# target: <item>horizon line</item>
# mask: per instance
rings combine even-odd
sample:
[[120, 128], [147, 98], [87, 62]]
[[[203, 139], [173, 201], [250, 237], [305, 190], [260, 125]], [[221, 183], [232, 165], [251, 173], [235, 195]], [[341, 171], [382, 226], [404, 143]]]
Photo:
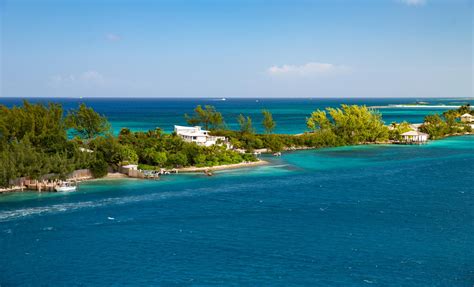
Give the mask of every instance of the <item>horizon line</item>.
[[195, 96], [177, 97], [145, 96], [132, 97], [122, 96], [91, 96], [79, 97], [57, 96], [0, 96], [0, 100], [3, 99], [71, 99], [138, 99], [172, 99], [176, 100], [183, 99], [201, 99], [216, 100], [220, 100], [224, 101], [230, 99], [256, 99], [260, 100], [269, 99], [467, 99], [474, 100], [474, 96], [458, 97], [448, 97], [450, 96], [442, 97], [416, 97], [412, 96], [388, 97], [306, 97], [302, 96], [290, 97], [199, 97]]

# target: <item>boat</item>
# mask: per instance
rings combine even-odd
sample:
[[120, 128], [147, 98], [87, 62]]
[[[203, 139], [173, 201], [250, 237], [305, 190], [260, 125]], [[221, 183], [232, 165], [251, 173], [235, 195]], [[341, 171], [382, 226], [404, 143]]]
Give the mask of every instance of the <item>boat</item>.
[[74, 185], [70, 182], [65, 182], [60, 185], [55, 187], [55, 190], [58, 192], [71, 192], [76, 191], [77, 187], [78, 186]]

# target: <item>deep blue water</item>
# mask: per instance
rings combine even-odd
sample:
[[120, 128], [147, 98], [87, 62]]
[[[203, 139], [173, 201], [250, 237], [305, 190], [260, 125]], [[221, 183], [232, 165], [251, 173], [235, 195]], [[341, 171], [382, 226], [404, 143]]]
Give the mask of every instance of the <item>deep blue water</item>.
[[[184, 113], [192, 114], [194, 108], [198, 105], [214, 105], [223, 115], [229, 128], [238, 129], [236, 118], [241, 113], [252, 117], [255, 128], [259, 131], [263, 130], [261, 125], [262, 117], [261, 112], [263, 108], [271, 111], [277, 124], [275, 132], [292, 134], [305, 132], [306, 128], [306, 119], [314, 109], [323, 109], [327, 107], [338, 107], [341, 103], [374, 106], [385, 106], [393, 104], [407, 104], [414, 103], [419, 100], [410, 98], [330, 99], [315, 98], [311, 99], [239, 99], [231, 98], [224, 101], [217, 99], [149, 99], [144, 98], [128, 99], [93, 98], [75, 99], [71, 98], [39, 99], [29, 99], [34, 102], [45, 102], [52, 101], [62, 103], [65, 109], [76, 108], [79, 103], [84, 102], [92, 107], [100, 113], [106, 115], [112, 125], [114, 132], [117, 133], [123, 127], [127, 127], [133, 130], [147, 130], [159, 127], [168, 132], [172, 131], [175, 124], [185, 124]], [[383, 120], [388, 124], [394, 121], [400, 122], [404, 120], [414, 123], [421, 123], [426, 114], [441, 113], [449, 108], [386, 108], [378, 110], [383, 114]], [[474, 106], [474, 99], [423, 99], [423, 102], [427, 102], [432, 105], [460, 105], [469, 103]], [[18, 98], [0, 98], [0, 103], [9, 106], [21, 104], [23, 100]]]
[[419, 146], [358, 146], [286, 153], [280, 158], [268, 158], [271, 164], [262, 167], [218, 172], [213, 178], [200, 175], [172, 175], [157, 181], [121, 180], [88, 182], [81, 185], [79, 193], [49, 194], [25, 193], [0, 196], [0, 286], [36, 285], [71, 286], [136, 285], [195, 286], [221, 285], [269, 286], [474, 286], [474, 168], [474, 135], [450, 138]]

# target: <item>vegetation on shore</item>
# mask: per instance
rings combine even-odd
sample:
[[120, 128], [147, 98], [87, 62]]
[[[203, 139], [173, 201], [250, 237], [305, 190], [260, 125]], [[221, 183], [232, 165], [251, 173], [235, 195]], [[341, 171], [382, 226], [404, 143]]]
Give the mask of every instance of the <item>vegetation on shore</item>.
[[445, 111], [442, 115], [438, 115], [440, 114], [429, 115], [425, 117], [423, 125], [420, 127], [420, 131], [424, 132], [430, 135], [430, 139], [437, 139], [451, 135], [465, 133], [471, 133], [472, 129], [470, 124], [459, 122], [457, 120], [461, 115], [466, 114], [470, 114], [474, 115], [474, 111], [471, 111], [469, 103], [468, 105], [464, 105], [457, 109]]
[[370, 142], [382, 142], [388, 140], [389, 130], [384, 124], [379, 113], [364, 106], [350, 105], [342, 105], [341, 108], [328, 108], [325, 110], [318, 110], [314, 112], [308, 117], [306, 122], [309, 132], [298, 135], [271, 134], [275, 125], [269, 111], [263, 111], [264, 118], [263, 123], [266, 133], [264, 134], [257, 134], [253, 131], [251, 118], [240, 115], [238, 119], [240, 127], [240, 131], [224, 130], [217, 130], [213, 131], [214, 134], [228, 137], [233, 147], [252, 151], [256, 149], [266, 149], [276, 152], [289, 148], [311, 147], [309, 148], [331, 147], [356, 144]]
[[[113, 136], [106, 118], [83, 104], [65, 114], [61, 105], [51, 103], [47, 105], [30, 103], [25, 100], [22, 106], [9, 108], [0, 105], [0, 187], [8, 186], [11, 180], [22, 177], [36, 179], [44, 177], [64, 178], [76, 169], [90, 168], [95, 177], [105, 176], [110, 169], [116, 169], [125, 164], [138, 164], [141, 169], [153, 169], [194, 166], [200, 167], [239, 163], [245, 161], [256, 161], [255, 156], [251, 153], [256, 149], [265, 149], [275, 152], [290, 148], [306, 147], [311, 148], [329, 147], [367, 143], [387, 142], [391, 140], [400, 140], [401, 134], [411, 129], [409, 123], [392, 124], [392, 128], [385, 126], [379, 113], [365, 106], [343, 105], [339, 108], [329, 108], [313, 111], [306, 121], [309, 132], [297, 135], [273, 134], [276, 124], [271, 113], [267, 110], [262, 110], [263, 118], [261, 125], [266, 133], [256, 134], [251, 117], [240, 114], [236, 120], [240, 126], [238, 130], [227, 130], [222, 114], [212, 106], [196, 106], [193, 115], [184, 115], [189, 125], [200, 125], [210, 130], [213, 135], [226, 136], [233, 149], [227, 149], [223, 144], [206, 147], [184, 141], [174, 133], [170, 134], [163, 133], [159, 128], [145, 132], [134, 132], [126, 128], [122, 129], [118, 136]], [[434, 139], [451, 134], [471, 132], [471, 126], [457, 121], [460, 115], [472, 112], [468, 104], [456, 110], [447, 111], [441, 115], [428, 115], [420, 129]]]
[[[108, 170], [116, 170], [123, 164], [140, 164], [144, 167], [151, 168], [197, 166], [210, 166], [240, 163], [244, 161], [256, 161], [255, 155], [229, 150], [222, 146], [201, 147], [195, 144], [185, 142], [178, 136], [174, 134], [163, 134], [160, 129], [143, 132], [132, 132], [127, 129], [122, 129], [117, 137], [113, 136], [110, 131], [110, 126], [105, 117], [83, 104], [66, 114], [60, 105], [51, 103], [47, 105], [39, 104], [34, 104], [24, 101], [22, 106], [9, 108], [0, 105], [0, 187], [8, 187], [11, 180], [23, 177], [28, 177], [32, 179], [49, 178], [56, 178], [65, 179], [73, 170], [89, 168], [95, 177], [101, 177], [107, 174]], [[206, 107], [206, 113], [213, 113], [211, 118], [199, 118], [199, 121], [205, 121], [208, 127], [217, 128], [216, 122], [222, 121], [212, 107]]]

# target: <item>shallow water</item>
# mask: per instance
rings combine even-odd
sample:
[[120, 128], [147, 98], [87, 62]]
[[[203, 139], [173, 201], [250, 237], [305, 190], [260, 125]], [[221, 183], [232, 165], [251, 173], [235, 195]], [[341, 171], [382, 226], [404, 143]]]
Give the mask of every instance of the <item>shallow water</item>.
[[[111, 123], [113, 131], [117, 134], [123, 126], [135, 130], [147, 130], [159, 127], [168, 132], [173, 131], [173, 125], [185, 125], [184, 113], [192, 114], [194, 108], [198, 105], [214, 105], [224, 116], [227, 126], [232, 129], [238, 129], [237, 118], [240, 113], [251, 116], [255, 127], [258, 132], [263, 132], [261, 124], [262, 119], [261, 110], [266, 109], [271, 111], [277, 124], [274, 132], [292, 134], [301, 133], [306, 130], [306, 119], [312, 111], [329, 107], [338, 107], [342, 104], [352, 104], [372, 106], [384, 106], [396, 104], [407, 104], [414, 103], [418, 100], [414, 98], [380, 98], [326, 99], [322, 98], [306, 99], [228, 99], [224, 101], [216, 99], [164, 99], [160, 98], [148, 99], [144, 98], [128, 99], [87, 98], [81, 99], [66, 98], [44, 99], [33, 98], [29, 101], [38, 102], [44, 102], [53, 101], [63, 104], [65, 109], [76, 108], [79, 103], [84, 102], [108, 118]], [[426, 115], [443, 112], [449, 108], [386, 108], [380, 109], [384, 121], [388, 124], [394, 121], [398, 122], [405, 121], [412, 123], [421, 123]], [[469, 103], [474, 106], [474, 99], [422, 99], [432, 105], [459, 105]], [[9, 106], [22, 104], [22, 99], [16, 98], [0, 98], [0, 103]]]
[[82, 184], [79, 192], [66, 194], [20, 194], [0, 195], [0, 285], [232, 285], [423, 286], [471, 286], [474, 282], [474, 216], [474, 172], [472, 168], [474, 157], [474, 136], [454, 137], [420, 146], [357, 146], [285, 153], [281, 158], [267, 158], [272, 162], [268, 166], [217, 172], [213, 178], [198, 174], [170, 176], [158, 181], [121, 180], [95, 181]]

